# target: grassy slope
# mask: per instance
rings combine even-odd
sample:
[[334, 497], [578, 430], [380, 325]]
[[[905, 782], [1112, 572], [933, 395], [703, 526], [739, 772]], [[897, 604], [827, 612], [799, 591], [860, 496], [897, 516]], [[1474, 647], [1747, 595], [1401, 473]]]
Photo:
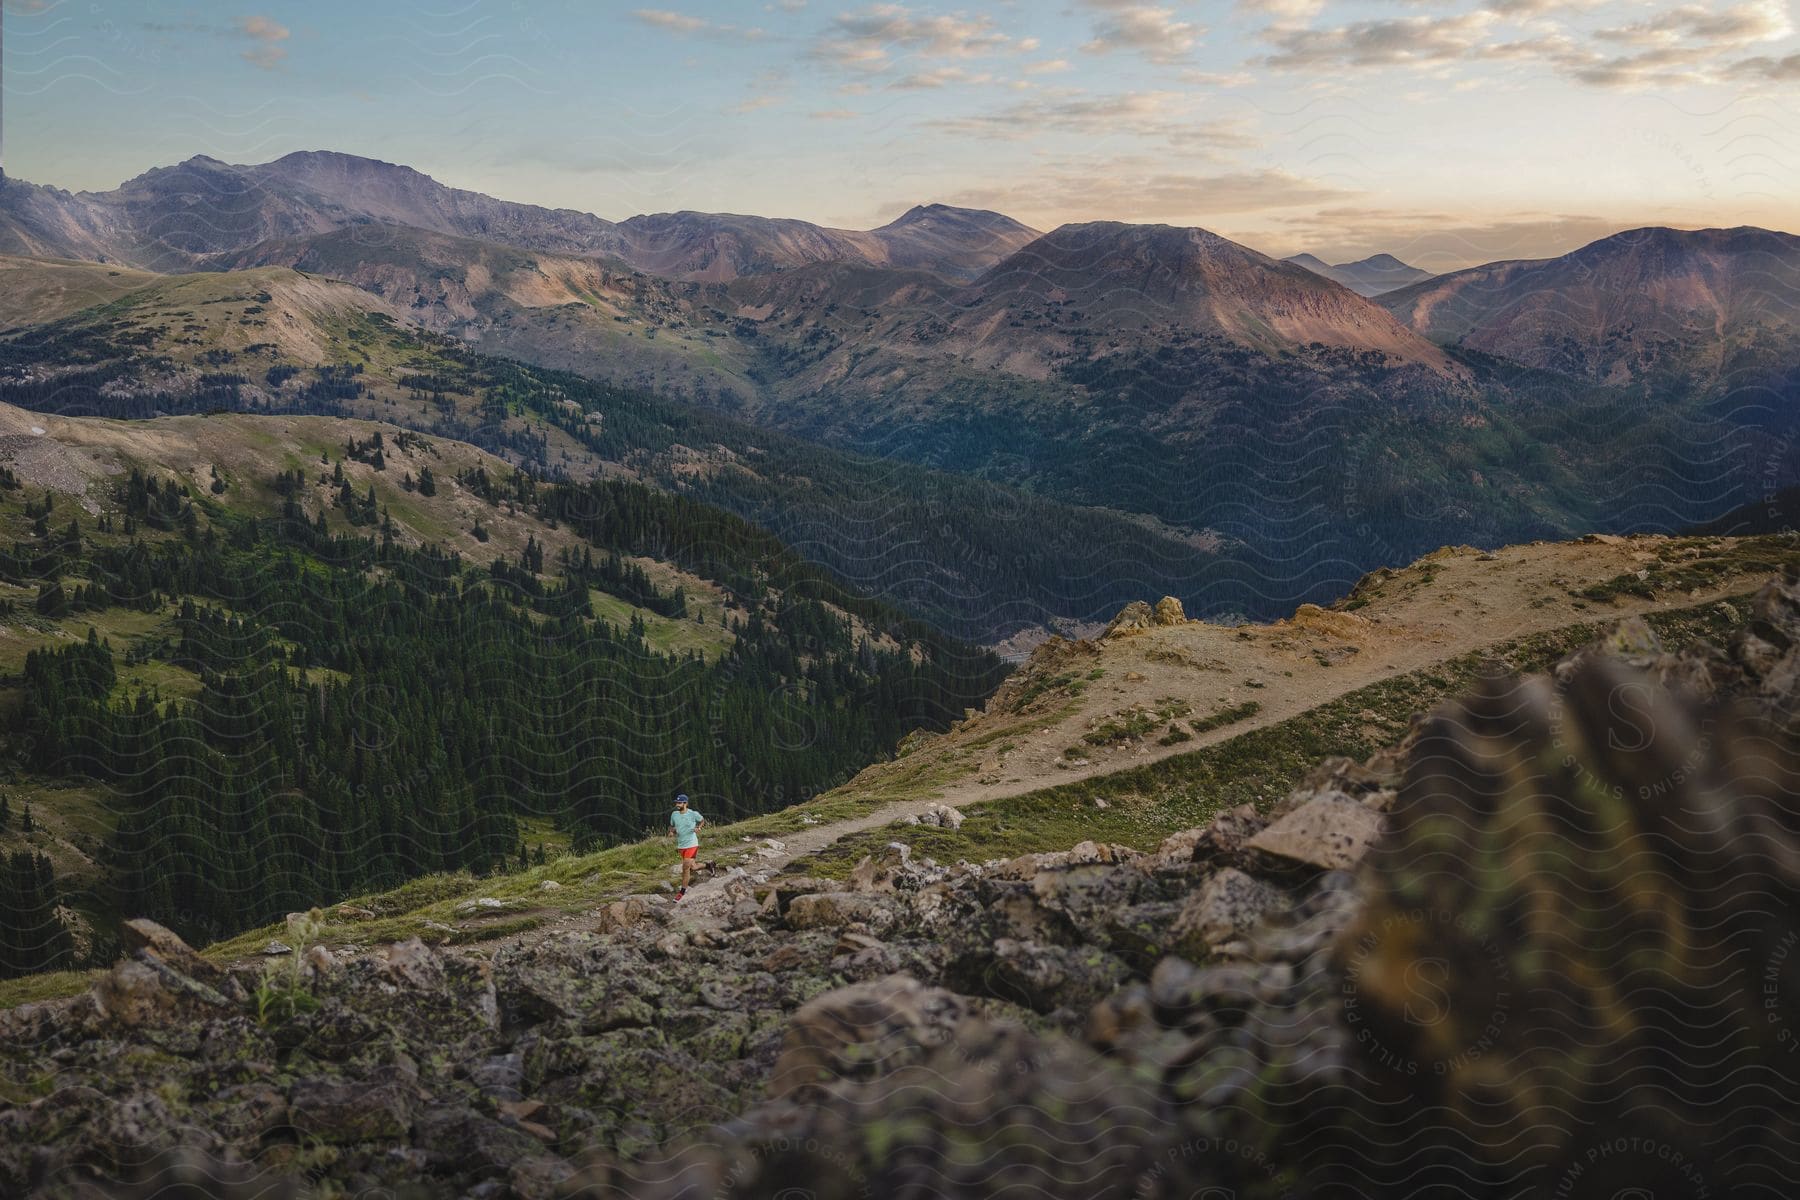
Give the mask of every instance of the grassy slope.
[[59, 319], [89, 307], [113, 301], [124, 295], [156, 283], [161, 278], [148, 272], [96, 263], [0, 256], [0, 330], [16, 329]]
[[[1539, 670], [1600, 634], [1609, 622], [1600, 617], [1387, 679], [1277, 723], [1151, 764], [969, 807], [961, 831], [898, 824], [847, 836], [827, 850], [789, 868], [840, 877], [863, 855], [891, 841], [902, 840], [940, 861], [981, 860], [1039, 850], [1063, 849], [1088, 838], [1148, 848], [1173, 831], [1203, 823], [1221, 809], [1245, 802], [1266, 806], [1278, 799], [1304, 772], [1328, 755], [1363, 757], [1403, 736], [1412, 716], [1467, 687], [1486, 663], [1498, 660], [1515, 671]], [[330, 944], [363, 946], [411, 936], [454, 942], [478, 942], [529, 930], [563, 914], [583, 912], [616, 897], [652, 889], [669, 877], [669, 856], [662, 840], [652, 839], [583, 856], [554, 858], [545, 866], [484, 880], [462, 875], [431, 876], [379, 895], [351, 898], [350, 903], [374, 911], [375, 920], [341, 919], [328, 912], [322, 939]], [[756, 839], [792, 834], [812, 825], [864, 816], [901, 795], [890, 782], [873, 790], [852, 784], [791, 809], [719, 828], [711, 841], [723, 866], [750, 860]], [[1717, 634], [1737, 619], [1713, 602], [1654, 614], [1647, 618], [1670, 647]], [[63, 973], [0, 984], [0, 1006], [72, 992], [85, 985], [89, 974]], [[269, 926], [208, 948], [208, 955], [225, 962], [251, 954], [283, 929]], [[472, 919], [457, 906], [475, 897], [492, 897], [506, 904], [502, 911]], [[911, 781], [918, 794], [929, 793], [930, 780]], [[1740, 613], [1749, 596], [1733, 598]]]

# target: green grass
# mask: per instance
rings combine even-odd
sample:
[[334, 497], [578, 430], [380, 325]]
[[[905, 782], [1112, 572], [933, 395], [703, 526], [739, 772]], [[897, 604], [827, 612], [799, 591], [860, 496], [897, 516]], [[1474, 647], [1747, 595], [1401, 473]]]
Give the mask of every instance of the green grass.
[[1715, 586], [1724, 578], [1745, 572], [1776, 574], [1800, 562], [1800, 548], [1788, 534], [1776, 534], [1752, 537], [1715, 545], [1715, 538], [1690, 538], [1673, 540], [1657, 548], [1657, 562], [1637, 572], [1624, 573], [1572, 593], [1588, 600], [1609, 601], [1624, 595], [1646, 599]]
[[[1082, 740], [1086, 747], [1103, 748], [1142, 738], [1161, 726], [1188, 713], [1190, 706], [1184, 701], [1174, 698], [1165, 698], [1156, 702], [1154, 707], [1138, 707], [1124, 711], [1105, 721], [1085, 734]], [[1071, 746], [1064, 752], [1067, 757], [1078, 757], [1085, 753], [1083, 746]]]
[[[1467, 689], [1488, 664], [1497, 663], [1514, 672], [1540, 671], [1596, 638], [1610, 621], [1568, 626], [1454, 658], [1426, 669], [1371, 684], [1281, 722], [1143, 766], [970, 806], [960, 830], [898, 824], [850, 835], [790, 869], [841, 878], [863, 857], [896, 840], [941, 862], [979, 861], [1031, 852], [1061, 850], [1088, 839], [1150, 849], [1171, 833], [1203, 824], [1219, 812], [1246, 802], [1267, 809], [1322, 759], [1338, 755], [1360, 760], [1403, 737], [1412, 717]], [[1731, 621], [1713, 604], [1645, 616], [1671, 648], [1722, 632]]]
[[[1337, 754], [1361, 759], [1402, 736], [1412, 715], [1464, 690], [1490, 661], [1520, 672], [1543, 669], [1596, 637], [1612, 622], [1606, 620], [1563, 627], [1366, 686], [1287, 720], [1150, 764], [967, 808], [961, 830], [895, 824], [851, 835], [789, 869], [842, 878], [860, 858], [895, 840], [939, 861], [978, 860], [1059, 849], [1090, 839], [1150, 849], [1168, 834], [1203, 823], [1220, 810], [1246, 802], [1267, 808], [1321, 759]], [[485, 879], [462, 874], [426, 876], [391, 890], [348, 899], [376, 913], [375, 920], [337, 920], [327, 904], [320, 940], [329, 945], [373, 945], [412, 937], [477, 943], [538, 926], [560, 914], [587, 911], [628, 893], [650, 891], [669, 878], [673, 854], [665, 839], [649, 839], [579, 856], [560, 854], [544, 865]], [[790, 835], [808, 826], [862, 817], [893, 800], [923, 796], [966, 771], [962, 766], [900, 759], [862, 781], [793, 807], [716, 827], [705, 840], [707, 856], [727, 866], [746, 861], [760, 839]], [[1713, 603], [1645, 617], [1671, 649], [1725, 631], [1733, 622]], [[93, 973], [67, 972], [0, 982], [0, 1007], [74, 993], [92, 981]], [[207, 948], [205, 954], [222, 962], [253, 955], [284, 927], [269, 925]], [[457, 903], [484, 895], [514, 902], [514, 907], [449, 934], [437, 926], [458, 926]], [[535, 848], [543, 829], [528, 821], [527, 843]], [[547, 879], [561, 885], [555, 892], [540, 888]], [[1741, 610], [1749, 596], [1730, 597]]]
[[655, 652], [667, 655], [682, 655], [697, 651], [709, 662], [721, 658], [733, 640], [731, 632], [719, 623], [719, 614], [711, 613], [705, 625], [696, 623], [692, 618], [669, 618], [635, 606], [613, 595], [590, 588], [590, 596], [596, 618], [622, 630], [628, 627], [634, 614], [642, 619], [646, 630], [646, 640]]
[[1262, 711], [1260, 702], [1252, 700], [1235, 705], [1225, 707], [1205, 717], [1192, 720], [1190, 725], [1194, 732], [1203, 734], [1250, 718]]

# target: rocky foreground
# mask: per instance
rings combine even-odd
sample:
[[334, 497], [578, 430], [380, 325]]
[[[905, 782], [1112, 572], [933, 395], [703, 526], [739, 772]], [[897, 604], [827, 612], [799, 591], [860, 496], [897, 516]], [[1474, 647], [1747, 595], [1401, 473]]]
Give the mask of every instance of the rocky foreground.
[[1329, 761], [1266, 814], [1239, 807], [1146, 853], [1088, 843], [1069, 852], [952, 868], [911, 861], [899, 846], [843, 883], [801, 877], [733, 882], [715, 919], [694, 920], [659, 897], [630, 897], [606, 910], [603, 933], [550, 937], [484, 957], [407, 943], [346, 962], [312, 946], [270, 973], [218, 968], [148, 921], [127, 925], [128, 956], [86, 996], [0, 1013], [0, 1196], [229, 1196], [808, 1197], [1749, 1196], [1794, 1195], [1800, 1171], [1800, 583], [1770, 584], [1728, 644], [1666, 655], [1637, 621], [1540, 679], [1494, 678], [1370, 762]]

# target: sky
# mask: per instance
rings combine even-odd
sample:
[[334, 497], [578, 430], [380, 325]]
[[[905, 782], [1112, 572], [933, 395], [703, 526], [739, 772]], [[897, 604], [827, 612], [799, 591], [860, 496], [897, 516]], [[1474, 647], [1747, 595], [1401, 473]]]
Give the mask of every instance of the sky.
[[1310, 251], [1334, 263], [1383, 251], [1433, 271], [1504, 258], [1553, 256], [1625, 227], [1761, 225], [1800, 233], [1800, 41], [1790, 0], [1695, 3], [1630, 0], [992, 0], [984, 3], [665, 0], [4, 0], [4, 167], [12, 177], [73, 189], [108, 189], [147, 169], [199, 155], [256, 163], [299, 149], [330, 149], [408, 164], [452, 186], [610, 217], [683, 209], [797, 217], [843, 228], [872, 228], [923, 202], [995, 208], [1040, 229], [1097, 219], [1204, 226], [1274, 255]]

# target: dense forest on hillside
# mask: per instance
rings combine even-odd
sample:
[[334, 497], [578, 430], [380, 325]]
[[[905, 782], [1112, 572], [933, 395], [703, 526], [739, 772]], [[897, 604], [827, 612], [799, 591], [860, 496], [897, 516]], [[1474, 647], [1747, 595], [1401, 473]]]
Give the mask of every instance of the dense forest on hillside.
[[1189, 600], [1191, 609], [1237, 605], [1237, 596], [1262, 590], [1242, 608], [1258, 616], [1278, 594], [1298, 600], [1342, 593], [1358, 568], [1399, 563], [1449, 543], [1498, 544], [1594, 531], [1672, 531], [1720, 513], [1775, 480], [1800, 480], [1800, 457], [1792, 449], [1800, 372], [1734, 374], [1708, 394], [1651, 381], [1616, 388], [1459, 349], [1451, 354], [1464, 375], [1454, 379], [1417, 367], [1394, 369], [1366, 355], [1320, 347], [1272, 357], [1219, 338], [1194, 337], [1158, 347], [1070, 354], [1043, 384], [966, 373], [948, 376], [928, 401], [876, 403], [867, 395], [822, 394], [771, 412], [783, 427], [837, 446], [1009, 482], [1074, 504], [1103, 504], [1155, 516], [1177, 527], [1216, 529], [1229, 546]]
[[[480, 570], [436, 549], [401, 546], [385, 521], [365, 537], [327, 533], [323, 516], [289, 497], [279, 518], [247, 517], [189, 489], [135, 473], [119, 487], [133, 536], [101, 536], [42, 503], [31, 536], [0, 550], [0, 581], [36, 588], [36, 616], [79, 622], [84, 612], [173, 610], [177, 637], [125, 647], [98, 636], [30, 652], [0, 735], [12, 766], [39, 777], [92, 779], [108, 786], [119, 820], [105, 852], [121, 908], [154, 917], [197, 939], [218, 937], [330, 899], [446, 869], [491, 870], [522, 855], [518, 817], [548, 817], [581, 848], [644, 835], [680, 789], [718, 819], [777, 809], [836, 785], [919, 726], [941, 728], [996, 687], [1005, 667], [880, 603], [860, 598], [756, 527], [718, 509], [629, 482], [543, 484], [522, 474], [470, 478], [477, 495], [576, 529], [589, 547], [548, 556], [534, 538], [520, 554]], [[730, 645], [717, 659], [655, 652], [637, 619], [620, 628], [594, 619], [589, 589], [621, 585], [629, 603], [676, 615], [685, 605], [619, 557], [652, 552], [724, 587], [735, 610]], [[0, 914], [0, 952], [30, 941], [56, 888], [38, 863], [9, 867], [5, 887], [27, 899]], [[125, 661], [156, 660], [199, 677], [191, 699], [120, 686]], [[36, 961], [6, 953], [0, 971], [55, 965], [68, 946], [41, 941]]]

